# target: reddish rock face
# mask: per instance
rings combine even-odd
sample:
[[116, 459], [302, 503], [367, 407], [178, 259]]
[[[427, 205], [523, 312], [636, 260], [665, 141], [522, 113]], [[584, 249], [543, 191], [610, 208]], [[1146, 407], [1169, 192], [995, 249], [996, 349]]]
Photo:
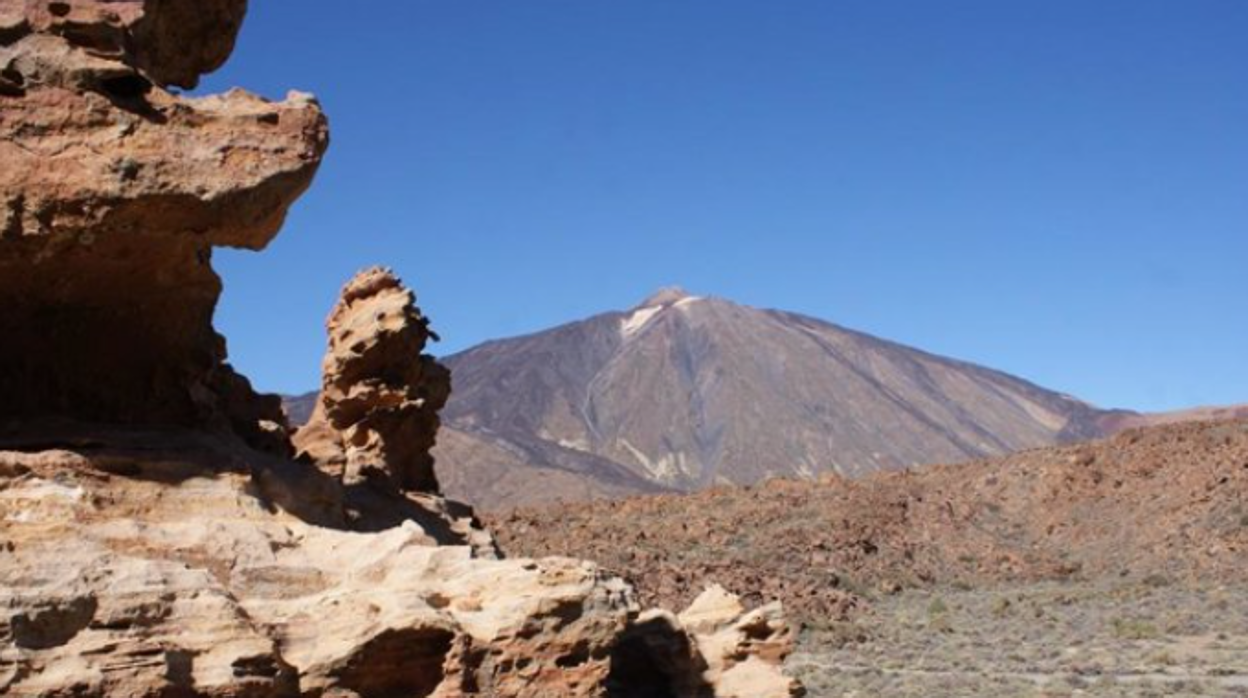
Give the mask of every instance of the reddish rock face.
[[195, 88], [201, 75], [219, 68], [231, 53], [247, 7], [247, 0], [0, 0], [0, 39], [12, 41], [30, 34], [39, 34], [55, 36], [96, 56], [129, 65], [157, 84], [187, 88]]
[[388, 489], [432, 493], [439, 491], [431, 453], [440, 423], [438, 413], [445, 405], [451, 393], [450, 372], [423, 352], [429, 340], [434, 337], [411, 292], [388, 270], [376, 268], [361, 272], [344, 287], [341, 298], [327, 321], [329, 348], [323, 364], [323, 388], [312, 420], [296, 436], [297, 445], [348, 485], [370, 482]]
[[225, 343], [210, 326], [221, 283], [210, 266], [212, 247], [221, 245], [260, 249], [276, 234], [290, 205], [308, 187], [327, 144], [326, 121], [313, 99], [297, 94], [277, 104], [239, 91], [202, 99], [178, 98], [158, 85], [194, 85], [200, 73], [217, 67], [229, 53], [245, 2], [58, 2], [1, 0], [0, 5], [0, 210], [0, 296], [6, 305], [0, 324], [0, 389], [7, 397], [0, 406], [0, 419], [51, 417], [107, 422], [220, 426], [259, 438], [257, 420], [282, 421], [276, 401], [254, 397], [248, 385], [225, 364]]

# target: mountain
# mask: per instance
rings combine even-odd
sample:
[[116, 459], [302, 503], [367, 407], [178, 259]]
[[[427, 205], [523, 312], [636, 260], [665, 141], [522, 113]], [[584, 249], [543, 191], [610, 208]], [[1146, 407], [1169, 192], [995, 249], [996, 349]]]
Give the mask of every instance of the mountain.
[[626, 312], [611, 312], [527, 336], [489, 342], [444, 359], [454, 375], [454, 396], [443, 414], [444, 429], [437, 451], [439, 474], [451, 495], [471, 492], [475, 503], [485, 508], [666, 490], [691, 491], [721, 484], [747, 484], [778, 476], [810, 478], [829, 472], [852, 476], [937, 462], [954, 462], [1098, 436], [1106, 413], [1080, 401], [997, 371], [934, 355], [795, 313], [746, 307], [721, 298], [691, 296], [678, 289], [664, 289]]
[[[435, 453], [439, 478], [448, 494], [485, 509], [697, 490], [720, 484], [749, 484], [776, 476], [813, 478], [824, 472], [856, 476], [926, 464], [959, 462], [1037, 447], [1101, 438], [1136, 426], [1248, 416], [1248, 406], [1207, 408], [1157, 414], [1101, 409], [1002, 372], [924, 352], [800, 314], [748, 307], [721, 298], [692, 296], [678, 289], [663, 289], [628, 311], [607, 313], [526, 336], [487, 342], [442, 360], [453, 370], [454, 393], [445, 411]], [[317, 397], [312, 393], [284, 399], [292, 423], [306, 423]]]

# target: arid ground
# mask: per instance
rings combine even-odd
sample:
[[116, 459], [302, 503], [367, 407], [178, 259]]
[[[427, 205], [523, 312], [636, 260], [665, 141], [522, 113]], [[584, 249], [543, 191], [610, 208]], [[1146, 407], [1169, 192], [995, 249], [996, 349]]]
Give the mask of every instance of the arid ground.
[[753, 604], [780, 598], [802, 625], [800, 645], [789, 666], [805, 682], [811, 696], [1248, 696], [1248, 421], [1225, 421], [1140, 428], [1099, 442], [1024, 452], [1003, 458], [851, 480], [832, 478], [815, 483], [780, 480], [751, 488], [722, 488], [691, 496], [666, 496], [512, 512], [496, 522], [505, 551], [527, 554], [567, 554], [596, 560], [636, 581], [647, 602], [677, 608], [707, 582], [742, 590]]
[[1241, 585], [1175, 583], [1158, 577], [1144, 582], [1056, 583], [974, 589], [913, 590], [871, 600], [871, 610], [850, 621], [808, 624], [789, 669], [804, 681], [811, 697], [1018, 696], [1022, 697], [1127, 696], [1248, 696], [1248, 596]]

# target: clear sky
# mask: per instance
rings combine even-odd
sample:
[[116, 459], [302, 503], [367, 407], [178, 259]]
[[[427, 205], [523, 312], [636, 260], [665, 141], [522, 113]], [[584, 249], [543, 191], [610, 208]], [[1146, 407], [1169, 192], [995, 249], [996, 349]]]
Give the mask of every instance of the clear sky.
[[393, 266], [409, 283], [445, 340], [438, 354], [633, 304], [669, 283], [753, 305], [799, 311], [924, 349], [992, 366], [1103, 405], [1149, 410], [1248, 401], [1248, 6], [1239, 0], [411, 0], [392, 3], [255, 0], [232, 63], [204, 83], [210, 92], [237, 85], [277, 98], [293, 87], [318, 94], [330, 116], [333, 142], [318, 179], [267, 253], [218, 252], [226, 292], [217, 316], [235, 363], [263, 389], [295, 393], [318, 385], [325, 315], [350, 274], [373, 263]]

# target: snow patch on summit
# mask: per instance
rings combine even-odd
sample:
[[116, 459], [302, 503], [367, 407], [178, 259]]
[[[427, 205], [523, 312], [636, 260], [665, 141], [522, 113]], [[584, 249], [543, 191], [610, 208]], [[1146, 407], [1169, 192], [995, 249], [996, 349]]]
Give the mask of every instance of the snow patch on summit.
[[621, 334], [625, 339], [637, 333], [656, 315], [663, 310], [664, 306], [653, 306], [636, 310], [627, 318], [622, 321], [621, 328]]

